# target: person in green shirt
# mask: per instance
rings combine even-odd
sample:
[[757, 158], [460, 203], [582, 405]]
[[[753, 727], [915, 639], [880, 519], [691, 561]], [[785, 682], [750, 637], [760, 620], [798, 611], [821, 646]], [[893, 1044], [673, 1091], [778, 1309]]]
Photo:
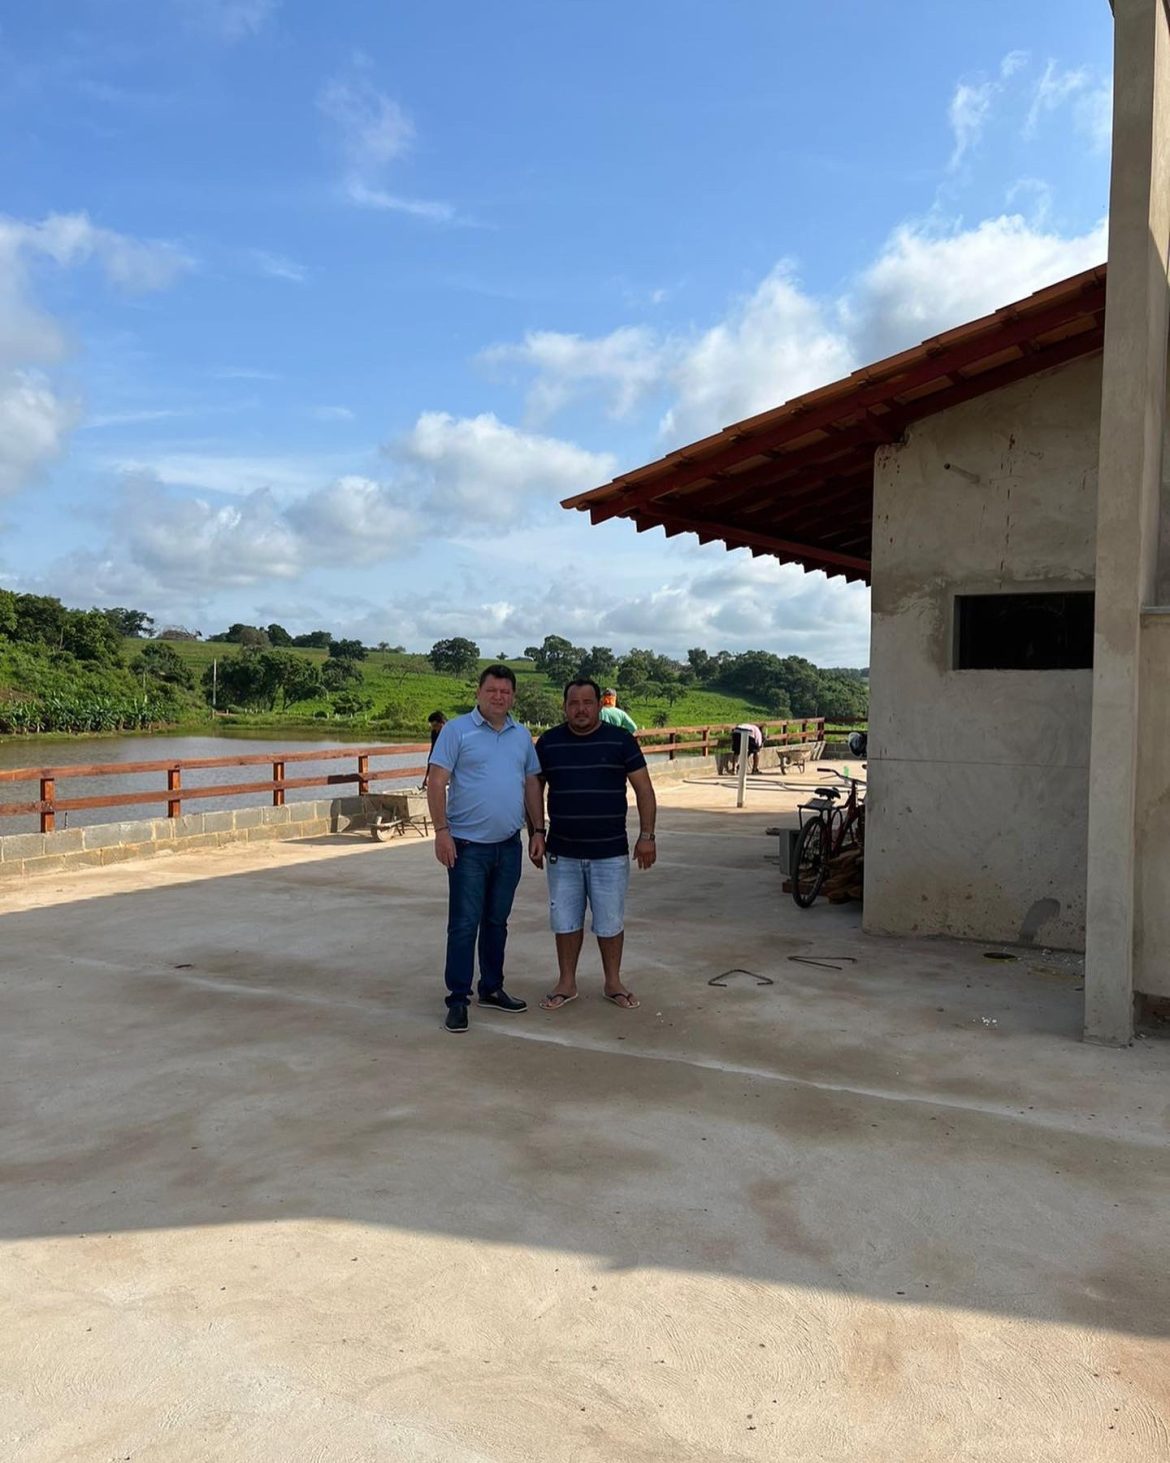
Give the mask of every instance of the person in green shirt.
[[627, 712], [617, 706], [617, 692], [612, 689], [607, 689], [603, 691], [600, 715], [600, 719], [610, 724], [615, 725], [630, 733], [634, 733], [637, 729], [636, 724]]

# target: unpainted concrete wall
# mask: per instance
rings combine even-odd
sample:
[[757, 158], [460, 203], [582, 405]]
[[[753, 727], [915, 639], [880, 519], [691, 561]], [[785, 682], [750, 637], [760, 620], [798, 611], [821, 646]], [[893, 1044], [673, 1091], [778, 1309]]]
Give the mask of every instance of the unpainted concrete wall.
[[1141, 663], [1138, 771], [1136, 929], [1134, 975], [1134, 989], [1147, 995], [1170, 996], [1170, 610], [1142, 616], [1140, 653]]
[[915, 426], [906, 444], [878, 450], [875, 479], [865, 927], [874, 933], [931, 934], [1072, 948], [1083, 947], [1091, 695], [1091, 671], [954, 671], [954, 601], [957, 594], [1029, 589], [1084, 589], [1093, 587], [1101, 365], [1099, 355], [1049, 372], [939, 414]]
[[0, 836], [0, 880], [104, 865], [133, 859], [245, 841], [314, 837], [340, 830], [360, 812], [358, 798], [300, 801], [280, 807], [257, 807], [180, 815], [177, 819], [159, 818], [98, 824], [51, 832]]

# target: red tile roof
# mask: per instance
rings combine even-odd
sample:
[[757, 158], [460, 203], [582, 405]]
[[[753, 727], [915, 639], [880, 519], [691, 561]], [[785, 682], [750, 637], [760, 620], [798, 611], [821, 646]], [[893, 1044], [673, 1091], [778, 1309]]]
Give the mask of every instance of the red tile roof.
[[758, 415], [749, 418], [590, 491], [565, 500], [562, 506], [589, 512], [594, 524], [613, 517], [631, 518], [639, 532], [661, 526], [668, 535], [694, 531], [703, 542], [718, 541], [853, 580], [870, 578], [873, 460], [877, 446], [898, 441], [914, 421], [1103, 348], [1106, 268], [1103, 264]]

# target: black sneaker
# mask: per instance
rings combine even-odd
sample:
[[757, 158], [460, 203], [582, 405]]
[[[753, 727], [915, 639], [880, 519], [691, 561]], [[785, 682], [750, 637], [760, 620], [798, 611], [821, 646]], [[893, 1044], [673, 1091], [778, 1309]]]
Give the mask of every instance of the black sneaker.
[[479, 1006], [510, 1013], [518, 1013], [527, 1010], [527, 1004], [524, 1000], [512, 997], [502, 989], [488, 994], [480, 994], [477, 1002]]
[[448, 1006], [445, 1027], [448, 1032], [457, 1033], [466, 1032], [468, 1028], [468, 1006], [464, 1003], [459, 1003]]

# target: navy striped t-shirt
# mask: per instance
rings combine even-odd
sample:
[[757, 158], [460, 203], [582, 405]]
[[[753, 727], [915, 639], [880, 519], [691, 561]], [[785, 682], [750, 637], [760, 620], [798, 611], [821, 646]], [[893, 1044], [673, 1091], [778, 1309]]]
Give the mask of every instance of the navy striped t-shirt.
[[565, 723], [546, 732], [537, 740], [536, 750], [549, 791], [549, 830], [546, 847], [549, 854], [568, 858], [597, 859], [628, 856], [626, 779], [629, 773], [645, 768], [646, 761], [634, 736], [622, 729], [602, 721], [593, 732], [579, 736]]

